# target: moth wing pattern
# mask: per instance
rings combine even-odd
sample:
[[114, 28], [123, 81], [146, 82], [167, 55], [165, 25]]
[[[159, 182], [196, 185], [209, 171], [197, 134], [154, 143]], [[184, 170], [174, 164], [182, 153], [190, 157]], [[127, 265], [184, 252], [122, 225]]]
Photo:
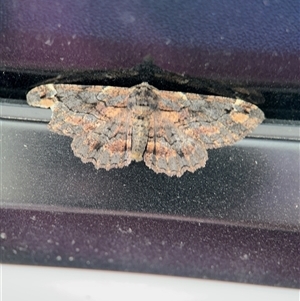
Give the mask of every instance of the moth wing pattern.
[[208, 158], [207, 149], [230, 145], [243, 138], [265, 119], [263, 112], [254, 105], [239, 99], [179, 92], [161, 91], [145, 83], [129, 88], [105, 86], [88, 86], [57, 84], [50, 84], [37, 87], [27, 93], [27, 103], [33, 106], [52, 109], [52, 118], [49, 124], [49, 128], [56, 133], [74, 138], [71, 146], [75, 155], [81, 158], [83, 162], [91, 162], [98, 168], [110, 169], [129, 165], [132, 160], [139, 161], [143, 158], [146, 165], [157, 173], [164, 173], [170, 176], [180, 177], [187, 171], [192, 172], [204, 166]]
[[127, 109], [124, 109], [123, 116], [120, 114], [110, 121], [101, 124], [95, 129], [87, 131], [83, 131], [80, 135], [76, 135], [73, 139], [71, 146], [75, 156], [80, 157], [83, 163], [92, 162], [97, 169], [104, 168], [107, 170], [114, 168], [121, 168], [130, 164], [132, 160], [131, 157], [131, 129], [130, 122], [131, 120], [127, 113]]
[[52, 117], [48, 126], [52, 131], [62, 135], [71, 136], [73, 139], [71, 146], [74, 154], [84, 162], [92, 162], [96, 168], [103, 168], [108, 169], [127, 166], [131, 161], [131, 138], [130, 113], [127, 109], [127, 103], [128, 89], [124, 88], [115, 89], [109, 86], [83, 86], [58, 84], [56, 85], [51, 84], [37, 87], [30, 91], [27, 96], [27, 100], [30, 105], [52, 109]]
[[158, 112], [154, 112], [150, 124], [150, 134], [148, 140], [147, 147], [144, 156], [144, 160], [146, 165], [157, 173], [164, 173], [170, 176], [175, 176], [180, 177], [187, 171], [192, 172], [204, 166], [208, 158], [207, 152], [204, 145], [192, 137], [187, 136], [184, 132], [177, 128], [175, 124], [171, 122], [166, 116], [169, 113]]
[[[169, 111], [177, 106], [178, 109], [163, 118], [174, 121], [176, 127], [182, 131], [188, 136], [204, 144], [205, 149], [218, 148], [231, 145], [240, 140], [253, 131], [264, 119], [264, 113], [256, 106], [243, 100], [217, 96], [211, 96], [189, 93], [162, 91], [159, 105], [166, 111], [170, 108]], [[166, 99], [171, 100], [171, 105]]]
[[132, 89], [118, 87], [104, 86], [89, 86], [65, 84], [48, 84], [46, 85], [42, 85], [34, 88], [27, 93], [27, 103], [32, 106], [44, 108], [52, 108], [59, 103], [66, 106], [71, 111], [77, 113], [83, 113], [87, 111], [99, 116], [99, 111], [103, 106], [119, 108], [126, 108], [128, 103], [127, 97], [129, 92]]

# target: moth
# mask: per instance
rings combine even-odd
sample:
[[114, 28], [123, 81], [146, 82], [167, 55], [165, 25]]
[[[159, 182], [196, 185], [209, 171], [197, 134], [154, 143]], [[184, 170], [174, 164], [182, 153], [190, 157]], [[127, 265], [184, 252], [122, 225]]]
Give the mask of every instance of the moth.
[[50, 84], [38, 86], [27, 93], [27, 101], [29, 105], [44, 108], [52, 108], [52, 118], [48, 126], [53, 132], [74, 138], [71, 144], [74, 154], [85, 163], [92, 162], [97, 169], [102, 168], [108, 169], [126, 167], [133, 161], [144, 161], [147, 166], [157, 173], [164, 173], [169, 176], [182, 176], [186, 171], [193, 172], [204, 166], [208, 158], [207, 149], [217, 148], [230, 145], [243, 138], [257, 127], [264, 120], [264, 114], [259, 108], [252, 104], [239, 99], [159, 90], [145, 82], [130, 88], [107, 86], [91, 86], [60, 84]]

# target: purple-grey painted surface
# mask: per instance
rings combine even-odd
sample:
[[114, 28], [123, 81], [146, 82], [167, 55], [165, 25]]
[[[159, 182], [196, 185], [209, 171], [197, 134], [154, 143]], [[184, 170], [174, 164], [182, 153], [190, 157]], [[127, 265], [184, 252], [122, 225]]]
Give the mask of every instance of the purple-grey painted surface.
[[205, 222], [188, 220], [159, 218], [130, 216], [116, 214], [92, 214], [77, 212], [57, 212], [49, 210], [33, 210], [1, 209], [0, 214], [1, 238], [1, 256], [3, 262], [12, 263], [74, 267], [128, 271], [204, 278], [289, 287], [299, 287], [300, 272], [299, 267], [300, 258], [299, 251], [300, 240], [299, 233], [294, 232], [243, 227]]
[[266, 84], [267, 83], [299, 86], [300, 78], [299, 66], [300, 32], [299, 24], [300, 7], [298, 1], [255, 0], [250, 2], [241, 0], [217, 1], [176, 1], [166, 0], [158, 1], [112, 0], [92, 1], [71, 0], [55, 1], [19, 0], [2, 0], [0, 6], [0, 69], [9, 70], [100, 70], [127, 68], [140, 64], [146, 57], [152, 59], [155, 64], [163, 69], [191, 76]]

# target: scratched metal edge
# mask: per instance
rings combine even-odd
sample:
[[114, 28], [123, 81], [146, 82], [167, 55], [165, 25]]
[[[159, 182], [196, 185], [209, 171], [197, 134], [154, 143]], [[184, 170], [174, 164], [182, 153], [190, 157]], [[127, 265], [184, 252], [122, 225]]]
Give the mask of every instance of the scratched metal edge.
[[31, 107], [26, 104], [22, 105], [20, 104], [15, 104], [1, 103], [1, 98], [0, 100], [0, 118], [7, 119], [18, 120], [27, 121], [48, 122], [50, 121], [51, 117], [51, 110], [49, 109], [35, 108]]
[[[259, 125], [254, 131], [246, 137], [253, 138], [272, 139], [285, 140], [300, 141], [300, 125], [297, 121], [293, 122], [294, 121], [289, 122], [288, 124], [280, 120], [270, 120], [270, 121], [266, 119], [263, 124]], [[22, 105], [16, 104], [1, 103], [1, 97], [0, 100], [0, 118], [3, 119], [15, 120], [26, 121], [43, 122], [45, 123], [50, 121], [52, 113], [50, 109], [35, 108], [31, 107], [26, 104]]]
[[29, 211], [44, 212], [60, 213], [64, 212], [67, 213], [82, 214], [103, 215], [125, 217], [129, 217], [146, 219], [151, 220], [159, 220], [182, 221], [191, 223], [206, 224], [216, 225], [228, 227], [238, 227], [242, 228], [271, 230], [274, 231], [296, 232], [296, 233], [300, 231], [300, 224], [298, 225], [281, 223], [279, 224], [274, 224], [266, 222], [242, 222], [223, 220], [208, 218], [183, 216], [174, 214], [172, 215], [157, 213], [150, 213], [122, 211], [115, 210], [99, 209], [82, 208], [70, 207], [65, 207], [56, 205], [52, 205], [24, 204], [12, 204], [8, 202], [1, 201], [0, 205], [0, 209], [5, 209]]
[[[2, 241], [2, 255], [0, 259], [1, 263], [43, 266], [68, 267], [117, 271], [128, 271], [133, 272], [207, 279], [290, 288], [300, 288], [299, 277], [299, 271], [294, 251], [297, 246], [297, 233], [260, 229], [247, 229], [233, 226], [213, 225], [204, 224], [200, 226], [196, 223], [174, 220], [148, 220], [130, 216], [115, 216], [107, 215], [95, 216], [78, 212], [77, 214], [64, 212], [36, 212], [31, 210], [5, 209], [0, 209], [0, 226], [7, 235]], [[251, 261], [244, 261], [240, 254], [251, 254]], [[278, 247], [278, 239], [284, 240], [290, 245]], [[15, 223], [15, 219], [25, 222], [25, 227], [21, 228]], [[133, 256], [127, 256], [127, 248], [132, 246]], [[162, 246], [159, 233], [166, 239], [167, 243]], [[44, 234], [63, 224], [60, 230]], [[280, 269], [277, 265], [279, 261], [284, 263], [284, 269]], [[78, 251], [72, 250], [75, 248], [71, 242], [77, 243]], [[195, 237], [206, 237], [205, 241], [195, 239]], [[148, 245], [145, 238], [151, 239], [152, 243]], [[76, 260], [68, 260], [70, 253]], [[24, 235], [24, 231], [30, 231], [30, 235]], [[136, 234], [129, 236], [134, 228]], [[49, 245], [48, 239], [56, 244]], [[177, 230], [176, 235], [169, 235]], [[13, 235], [14, 239], [6, 239]], [[96, 246], [97, 252], [92, 252]], [[125, 230], [130, 228], [131, 232]]]

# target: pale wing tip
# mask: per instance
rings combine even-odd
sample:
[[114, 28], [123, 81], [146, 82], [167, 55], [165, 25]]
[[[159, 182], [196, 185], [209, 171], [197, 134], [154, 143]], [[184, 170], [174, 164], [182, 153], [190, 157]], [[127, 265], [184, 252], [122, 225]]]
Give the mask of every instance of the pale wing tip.
[[27, 98], [27, 103], [31, 106], [45, 108], [51, 108], [57, 100], [55, 96], [57, 93], [53, 84], [50, 84], [46, 85], [42, 85], [34, 88], [27, 93], [26, 100]]

